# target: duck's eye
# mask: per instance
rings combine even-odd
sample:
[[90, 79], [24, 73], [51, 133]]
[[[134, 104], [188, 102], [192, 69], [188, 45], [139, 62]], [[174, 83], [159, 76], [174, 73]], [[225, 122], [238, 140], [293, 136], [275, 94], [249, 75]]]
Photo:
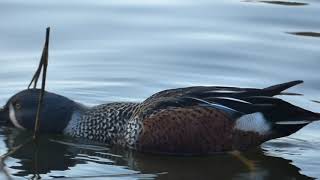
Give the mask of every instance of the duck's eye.
[[16, 103], [15, 106], [15, 108], [19, 110], [20, 108], [21, 110], [21, 104], [20, 103]]

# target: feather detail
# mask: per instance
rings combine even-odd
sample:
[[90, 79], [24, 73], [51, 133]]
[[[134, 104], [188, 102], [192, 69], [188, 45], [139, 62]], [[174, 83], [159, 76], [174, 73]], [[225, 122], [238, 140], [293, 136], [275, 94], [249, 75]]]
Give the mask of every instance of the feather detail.
[[261, 135], [265, 135], [269, 133], [271, 129], [270, 123], [266, 120], [264, 116], [261, 112], [256, 112], [258, 113], [247, 114], [243, 116], [236, 120], [235, 129], [245, 131], [249, 131], [258, 133]]
[[280, 125], [295, 125], [308, 124], [312, 122], [312, 121], [301, 120], [299, 121], [281, 121], [275, 122], [275, 124]]
[[243, 113], [229, 107], [219, 104], [215, 103], [211, 103], [201, 99], [195, 98], [189, 98], [197, 101], [199, 101], [200, 104], [198, 105], [205, 107], [214, 108], [226, 113], [232, 117], [234, 118], [242, 115]]
[[280, 94], [281, 92], [289, 88], [302, 83], [304, 82], [301, 80], [295, 80], [297, 81], [293, 81], [284, 83], [271, 86], [263, 89], [266, 93], [267, 91], [267, 95], [272, 96]]
[[233, 143], [232, 138], [232, 134], [234, 122], [230, 120], [226, 114], [216, 109], [202, 107], [196, 106], [198, 107], [178, 108], [168, 109], [160, 111], [144, 119], [143, 124], [143, 129], [136, 146], [138, 150], [146, 152], [173, 154], [206, 154], [208, 153], [226, 151], [232, 149]]

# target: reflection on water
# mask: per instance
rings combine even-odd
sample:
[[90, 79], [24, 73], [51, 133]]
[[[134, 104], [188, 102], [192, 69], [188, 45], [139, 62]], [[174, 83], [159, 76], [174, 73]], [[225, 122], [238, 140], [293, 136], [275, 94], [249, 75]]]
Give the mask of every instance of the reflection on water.
[[316, 32], [287, 32], [290, 34], [302, 36], [319, 37], [320, 37], [320, 33]]
[[278, 5], [291, 6], [304, 6], [309, 4], [307, 3], [298, 2], [290, 1], [260, 1], [248, 0], [244, 2], [258, 2], [272, 4]]
[[318, 103], [320, 104], [320, 101], [316, 100], [312, 100], [313, 102]]
[[[122, 155], [113, 154], [106, 148], [102, 145], [98, 146], [94, 144], [90, 144], [86, 145], [82, 143], [78, 145], [74, 144], [74, 145], [67, 143], [59, 143], [65, 138], [57, 136], [49, 136], [45, 135], [40, 137], [36, 143], [31, 141], [20, 148], [11, 156], [7, 163], [13, 176], [26, 177], [30, 178], [35, 177], [47, 178], [52, 177], [83, 177], [81, 176], [90, 177], [119, 177], [123, 176], [136, 177], [154, 177], [155, 175], [142, 174], [137, 171], [126, 169], [127, 163], [122, 157]], [[4, 141], [9, 151], [21, 144], [24, 144], [32, 134], [27, 132], [22, 132], [15, 129], [4, 129], [4, 134], [8, 135]], [[77, 172], [78, 173], [69, 173], [70, 170]], [[57, 141], [53, 139], [60, 139]], [[10, 164], [14, 161], [13, 165]]]
[[[14, 171], [13, 176], [50, 178], [51, 177], [68, 178], [74, 177], [101, 178], [117, 178], [129, 177], [135, 179], [143, 178], [144, 179], [154, 178], [163, 179], [210, 179], [214, 178], [221, 179], [257, 179], [311, 179], [306, 176], [299, 173], [299, 168], [291, 165], [291, 161], [280, 158], [265, 155], [261, 149], [255, 149], [249, 152], [244, 153], [243, 156], [254, 163], [254, 169], [250, 169], [241, 161], [235, 157], [229, 154], [218, 154], [210, 156], [198, 157], [177, 157], [143, 154], [130, 151], [115, 147], [108, 149], [101, 145], [93, 144], [85, 144], [78, 142], [80, 147], [75, 144], [61, 143], [62, 137], [54, 136], [42, 136], [37, 143], [30, 142], [11, 156], [7, 163], [10, 171]], [[4, 129], [6, 136], [5, 143], [9, 150], [24, 142], [32, 134], [10, 129]], [[71, 170], [78, 173], [67, 173]], [[64, 139], [65, 143], [71, 139]], [[16, 162], [10, 166], [12, 160]], [[53, 139], [59, 139], [58, 142]]]
[[[319, 54], [320, 4], [319, 0], [265, 1], [219, 0], [114, 0], [103, 1], [97, 0], [88, 1], [84, 0], [33, 0], [26, 2], [19, 0], [0, 0], [0, 95], [0, 107], [7, 101], [9, 97], [27, 86], [39, 61], [44, 35], [45, 27], [52, 27], [47, 89], [85, 104], [91, 105], [113, 101], [141, 101], [157, 91], [172, 88], [199, 85], [216, 85], [246, 87], [261, 87], [292, 80], [301, 79], [305, 81], [303, 85], [292, 88], [289, 92], [302, 94], [306, 96], [293, 96], [289, 100], [297, 105], [320, 112], [319, 103], [310, 103], [309, 100], [320, 100], [319, 67]], [[170, 157], [141, 154], [94, 144], [80, 145], [83, 143], [57, 136], [43, 137], [37, 145], [29, 144], [5, 160], [6, 169], [16, 177], [31, 177], [38, 174], [43, 178], [60, 177], [99, 177], [137, 179], [168, 178], [185, 179], [211, 179], [215, 177], [222, 179], [254, 179], [258, 177], [262, 179], [306, 179], [307, 176], [320, 178], [319, 168], [320, 164], [320, 123], [313, 123], [292, 137], [302, 140], [281, 139], [264, 144], [263, 148], [244, 153], [245, 157], [254, 162], [256, 168], [252, 171], [236, 158], [226, 154], [222, 154], [206, 157]], [[5, 154], [16, 145], [24, 141], [27, 134], [0, 127], [0, 153]]]
[[282, 5], [289, 6], [301, 6], [308, 5], [308, 3], [295, 2], [285, 1], [260, 1], [260, 2], [272, 4]]

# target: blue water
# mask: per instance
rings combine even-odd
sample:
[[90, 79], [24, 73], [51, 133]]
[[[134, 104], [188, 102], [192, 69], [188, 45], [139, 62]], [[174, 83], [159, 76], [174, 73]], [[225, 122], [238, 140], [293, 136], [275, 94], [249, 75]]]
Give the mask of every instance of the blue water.
[[[98, 1], [71, 0], [67, 1], [57, 0], [40, 1], [0, 0], [0, 104], [4, 104], [9, 97], [27, 86], [39, 61], [44, 40], [46, 26], [51, 26], [50, 53], [47, 86], [47, 90], [61, 94], [88, 105], [92, 105], [114, 101], [141, 101], [156, 92], [169, 88], [199, 85], [218, 85], [246, 87], [264, 87], [279, 82], [300, 79], [306, 83], [289, 91], [305, 94], [303, 96], [286, 98], [291, 102], [303, 107], [320, 112], [320, 105], [309, 100], [320, 100], [319, 68], [320, 50], [320, 2], [315, 0], [281, 1], [229, 0], [120, 0]], [[243, 154], [247, 159], [253, 162], [255, 168], [250, 168], [238, 158], [227, 154], [205, 157], [174, 157], [147, 155], [116, 148], [107, 148], [101, 144], [85, 145], [63, 137], [44, 137], [36, 147], [31, 144], [9, 156], [4, 162], [6, 171], [14, 178], [35, 178], [37, 174], [42, 178], [64, 177], [68, 178], [125, 179], [152, 179], [157, 178], [174, 179], [295, 179], [320, 178], [320, 123], [313, 123], [292, 136], [265, 143], [262, 147]], [[0, 153], [4, 154], [23, 141], [29, 136], [23, 132], [6, 128], [0, 128]]]

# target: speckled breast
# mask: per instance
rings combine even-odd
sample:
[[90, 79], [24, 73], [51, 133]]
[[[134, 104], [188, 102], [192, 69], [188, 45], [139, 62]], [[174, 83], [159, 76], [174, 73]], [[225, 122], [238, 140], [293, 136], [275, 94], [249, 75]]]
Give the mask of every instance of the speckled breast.
[[138, 105], [137, 103], [108, 103], [110, 104], [105, 104], [94, 107], [86, 111], [74, 124], [67, 134], [76, 137], [84, 138], [109, 144], [118, 144], [124, 146], [130, 146], [135, 140], [138, 132], [139, 124], [135, 122], [132, 118], [132, 114], [135, 109]]

